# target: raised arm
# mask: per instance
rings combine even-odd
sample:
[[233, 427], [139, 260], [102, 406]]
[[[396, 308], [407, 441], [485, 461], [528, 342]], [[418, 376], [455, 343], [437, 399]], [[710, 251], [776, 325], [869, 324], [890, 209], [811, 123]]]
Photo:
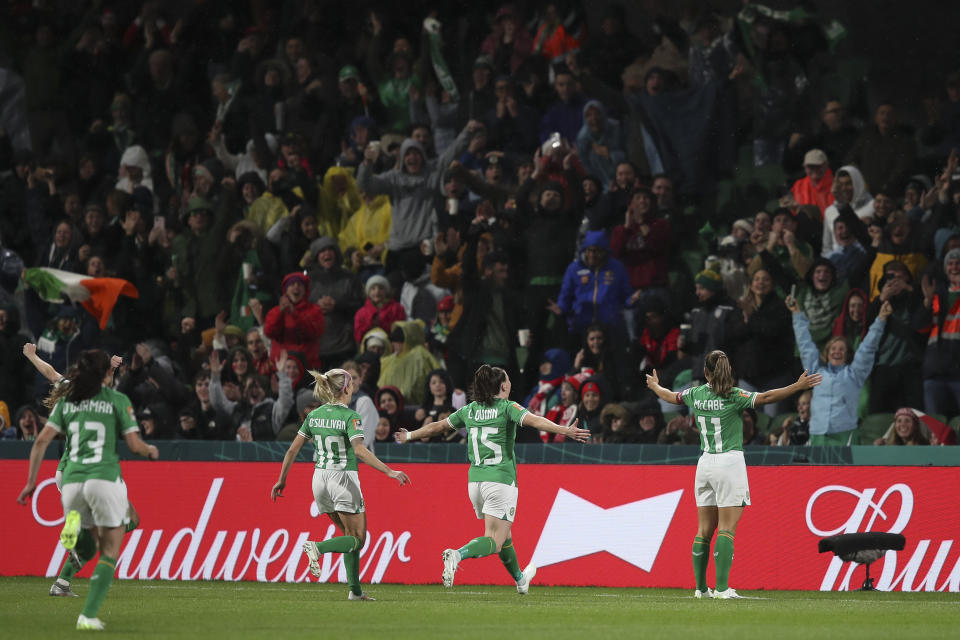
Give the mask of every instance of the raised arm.
[[657, 372], [654, 368], [652, 374], [647, 374], [646, 378], [647, 386], [662, 400], [669, 403], [678, 405], [683, 403], [678, 398], [678, 394], [675, 392], [660, 385]]
[[808, 370], [816, 370], [819, 363], [819, 354], [809, 332], [809, 321], [805, 314], [801, 311], [795, 298], [788, 295], [785, 301], [786, 306], [792, 314], [792, 325], [802, 364]]
[[561, 426], [544, 417], [528, 412], [523, 414], [522, 425], [534, 428], [543, 431], [563, 435], [567, 438], [583, 443], [588, 441], [590, 437], [590, 431], [577, 427], [578, 420], [575, 420], [571, 426]]
[[52, 383], [55, 383], [61, 379], [62, 375], [51, 365], [39, 357], [36, 353], [36, 345], [33, 343], [25, 343], [22, 350], [24, 355], [42, 376]]
[[873, 367], [875, 355], [885, 330], [887, 321], [893, 310], [889, 300], [883, 303], [867, 334], [856, 351], [850, 366], [851, 375], [858, 386], [864, 384]]
[[822, 382], [822, 376], [819, 374], [809, 375], [805, 369], [796, 382], [786, 387], [771, 390], [757, 394], [754, 404], [758, 406], [760, 405], [776, 403], [789, 397], [798, 392], [812, 388]]
[[441, 434], [453, 428], [447, 419], [426, 424], [412, 432], [405, 429], [401, 429], [396, 432], [394, 436], [396, 442], [402, 444], [415, 440], [424, 439]]
[[390, 477], [397, 480], [401, 486], [410, 482], [409, 478], [405, 472], [392, 470], [364, 445], [362, 436], [352, 439], [352, 444], [355, 454], [359, 460]]

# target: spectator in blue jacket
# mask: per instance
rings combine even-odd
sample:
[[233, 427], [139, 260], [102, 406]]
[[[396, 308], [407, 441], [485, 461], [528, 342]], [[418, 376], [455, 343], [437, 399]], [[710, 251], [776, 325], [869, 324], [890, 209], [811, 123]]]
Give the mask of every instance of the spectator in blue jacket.
[[547, 307], [554, 313], [566, 317], [571, 338], [571, 348], [576, 348], [585, 329], [592, 324], [601, 324], [615, 341], [626, 336], [622, 313], [625, 306], [634, 304], [639, 291], [635, 293], [630, 289], [629, 277], [623, 264], [610, 255], [608, 238], [604, 231], [590, 231], [586, 233], [579, 258], [574, 260], [566, 269], [558, 299]]
[[888, 301], [884, 303], [865, 337], [854, 355], [846, 337], [836, 336], [830, 339], [819, 354], [810, 334], [808, 320], [793, 297], [789, 295], [786, 300], [787, 307], [792, 313], [793, 328], [803, 366], [810, 374], [819, 373], [824, 380], [813, 392], [810, 414], [810, 445], [830, 445], [843, 446], [860, 443], [856, 436], [858, 400], [861, 390], [873, 368], [874, 358], [888, 318], [894, 310]]
[[583, 124], [576, 139], [578, 154], [586, 171], [600, 178], [601, 186], [609, 185], [615, 179], [617, 165], [626, 160], [626, 150], [622, 128], [619, 121], [608, 117], [604, 106], [598, 100], [589, 100], [583, 108]]

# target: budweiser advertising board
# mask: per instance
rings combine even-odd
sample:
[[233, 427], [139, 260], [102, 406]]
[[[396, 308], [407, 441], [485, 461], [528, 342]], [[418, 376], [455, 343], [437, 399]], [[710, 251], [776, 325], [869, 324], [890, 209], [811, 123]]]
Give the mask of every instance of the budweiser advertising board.
[[[960, 510], [956, 509], [960, 468], [824, 467], [751, 467], [749, 473], [753, 505], [746, 510], [738, 528], [731, 584], [740, 589], [845, 590], [861, 586], [864, 569], [817, 552], [818, 539], [840, 533], [872, 531], [902, 533], [908, 542], [903, 552], [889, 552], [871, 568], [879, 590], [960, 591]], [[274, 504], [268, 497], [280, 463], [124, 462], [123, 469], [131, 497], [142, 518], [141, 527], [127, 536], [117, 567], [120, 579], [195, 579], [289, 581], [312, 580], [300, 549], [303, 541], [334, 536], [329, 520], [316, 514], [310, 491], [311, 464], [299, 463], [292, 469], [284, 498]], [[513, 535], [521, 566], [531, 560], [539, 566], [538, 584], [692, 588], [691, 548], [696, 529], [692, 466], [524, 465], [519, 469], [520, 497]], [[361, 464], [360, 472], [367, 506], [369, 534], [360, 558], [363, 582], [439, 583], [442, 549], [459, 546], [484, 532], [466, 496], [466, 465], [398, 464], [414, 481], [406, 488]], [[18, 506], [12, 499], [26, 477], [26, 461], [5, 461], [0, 476], [8, 490], [0, 546], [17, 552], [0, 555], [0, 574], [54, 576], [64, 556], [57, 542], [63, 515], [53, 477], [55, 463], [45, 461], [32, 505]], [[508, 576], [496, 557], [464, 562], [457, 574], [457, 584], [509, 584]], [[323, 580], [344, 580], [339, 553], [323, 556]]]

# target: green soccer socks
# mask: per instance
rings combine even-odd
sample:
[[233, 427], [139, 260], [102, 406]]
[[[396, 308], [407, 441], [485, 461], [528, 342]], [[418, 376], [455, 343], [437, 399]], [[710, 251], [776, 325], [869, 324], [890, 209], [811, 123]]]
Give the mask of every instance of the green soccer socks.
[[515, 549], [512, 543], [512, 539], [507, 539], [502, 546], [498, 555], [504, 566], [515, 582], [522, 578], [522, 572], [519, 565]]
[[107, 557], [101, 554], [90, 580], [90, 588], [87, 596], [82, 614], [88, 618], [96, 618], [100, 607], [108, 592], [114, 576], [116, 563], [116, 559]]
[[322, 542], [315, 542], [313, 543], [320, 554], [331, 552], [336, 552], [347, 553], [359, 550], [361, 545], [359, 539], [353, 536], [337, 536]]
[[709, 561], [710, 551], [710, 539], [697, 536], [694, 541], [692, 552], [692, 558], [696, 584], [696, 589], [703, 593], [707, 592], [706, 574]]
[[351, 593], [357, 596], [361, 596], [363, 592], [361, 586], [359, 574], [359, 551], [343, 552], [343, 562]]
[[461, 560], [471, 558], [476, 558], [485, 557], [496, 552], [496, 543], [494, 539], [490, 537], [479, 537], [472, 540], [459, 550]]
[[716, 540], [714, 554], [716, 573], [716, 584], [715, 588], [718, 592], [727, 590], [730, 570], [732, 563], [734, 552], [734, 535], [731, 531], [720, 530]]

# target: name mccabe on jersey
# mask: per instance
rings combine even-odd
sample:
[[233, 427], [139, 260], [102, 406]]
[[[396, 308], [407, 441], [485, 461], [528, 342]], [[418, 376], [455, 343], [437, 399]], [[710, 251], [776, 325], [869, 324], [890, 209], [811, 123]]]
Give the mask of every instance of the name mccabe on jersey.
[[705, 400], [694, 399], [694, 410], [711, 411], [722, 411], [724, 407], [721, 399], [717, 398], [714, 398]]

